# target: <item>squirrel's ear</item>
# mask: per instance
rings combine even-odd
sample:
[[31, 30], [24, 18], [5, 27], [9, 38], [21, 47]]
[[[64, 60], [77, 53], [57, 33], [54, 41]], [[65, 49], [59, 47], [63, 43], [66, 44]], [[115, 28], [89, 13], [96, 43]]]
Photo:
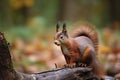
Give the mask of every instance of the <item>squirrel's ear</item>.
[[63, 25], [63, 29], [62, 32], [68, 37], [66, 26], [65, 22]]
[[65, 32], [67, 32], [66, 28], [66, 24], [64, 22], [63, 27], [62, 33], [63, 32], [67, 33]]
[[59, 22], [56, 24], [56, 32], [60, 31], [59, 30], [60, 25]]

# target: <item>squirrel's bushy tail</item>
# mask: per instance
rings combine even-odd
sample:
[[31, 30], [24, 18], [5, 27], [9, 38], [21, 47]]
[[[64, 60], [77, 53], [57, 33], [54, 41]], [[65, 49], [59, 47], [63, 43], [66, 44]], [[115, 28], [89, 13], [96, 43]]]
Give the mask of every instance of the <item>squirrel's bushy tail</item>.
[[72, 29], [71, 34], [71, 35], [73, 38], [83, 36], [85, 36], [91, 39], [94, 45], [94, 47], [97, 54], [98, 50], [98, 36], [96, 31], [93, 25], [89, 23], [78, 23], [80, 24], [76, 24], [74, 27], [74, 29]]

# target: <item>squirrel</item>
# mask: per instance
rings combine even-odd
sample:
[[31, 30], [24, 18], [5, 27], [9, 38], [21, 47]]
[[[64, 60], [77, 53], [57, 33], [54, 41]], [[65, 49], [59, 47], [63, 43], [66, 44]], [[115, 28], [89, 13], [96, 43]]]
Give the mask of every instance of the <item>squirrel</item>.
[[90, 66], [92, 68], [92, 72], [96, 75], [94, 76], [97, 77], [99, 79], [103, 76], [104, 72], [104, 70], [97, 57], [98, 49], [98, 36], [96, 31], [93, 25], [92, 25], [88, 23], [79, 24], [78, 26], [79, 27], [74, 30], [72, 30], [72, 33], [71, 38], [68, 34], [66, 29], [66, 25], [64, 22], [63, 26], [63, 30], [61, 31], [59, 31], [60, 24], [58, 23], [57, 22], [56, 29], [56, 33], [54, 37], [54, 42], [56, 45], [61, 47], [61, 50], [65, 58], [66, 62], [69, 66], [73, 66], [75, 65], [79, 67], [79, 64], [80, 66], [82, 62], [82, 66]]

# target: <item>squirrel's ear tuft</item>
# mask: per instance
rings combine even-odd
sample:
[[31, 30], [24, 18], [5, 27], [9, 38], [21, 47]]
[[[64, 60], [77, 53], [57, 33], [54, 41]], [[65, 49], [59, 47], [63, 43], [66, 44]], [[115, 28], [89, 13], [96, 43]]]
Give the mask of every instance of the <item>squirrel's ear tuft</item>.
[[56, 32], [60, 31], [59, 30], [60, 25], [59, 21], [56, 25]]
[[65, 33], [67, 32], [66, 27], [66, 23], [63, 24], [63, 28], [62, 32]]
[[63, 30], [66, 31], [66, 23], [64, 23], [63, 26]]
[[66, 23], [63, 24], [63, 28], [62, 32], [68, 37], [66, 26]]

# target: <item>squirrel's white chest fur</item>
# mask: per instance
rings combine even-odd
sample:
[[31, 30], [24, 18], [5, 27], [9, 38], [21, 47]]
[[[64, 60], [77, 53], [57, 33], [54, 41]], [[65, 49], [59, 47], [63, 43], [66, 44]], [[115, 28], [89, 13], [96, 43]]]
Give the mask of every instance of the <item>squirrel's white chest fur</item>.
[[63, 52], [63, 54], [69, 56], [70, 54], [68, 48], [64, 45], [62, 45], [61, 48]]

